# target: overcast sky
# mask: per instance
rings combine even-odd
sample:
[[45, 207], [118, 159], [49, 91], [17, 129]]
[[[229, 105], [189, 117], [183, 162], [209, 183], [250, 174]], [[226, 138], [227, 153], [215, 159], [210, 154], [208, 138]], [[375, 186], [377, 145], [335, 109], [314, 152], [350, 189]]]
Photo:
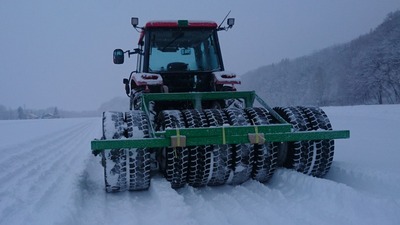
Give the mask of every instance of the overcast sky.
[[113, 65], [112, 60], [112, 51], [116, 48], [121, 48], [126, 50], [135, 48], [139, 34], [130, 25], [131, 16], [139, 17], [141, 26], [148, 20], [167, 19], [180, 19], [213, 20], [220, 23], [228, 11], [232, 10], [230, 17], [236, 18], [236, 23], [233, 29], [219, 34], [224, 58], [225, 69], [240, 74], [279, 61], [283, 58], [296, 58], [333, 45], [347, 42], [363, 34], [367, 33], [381, 23], [389, 12], [400, 9], [400, 0], [250, 0], [246, 1], [218, 0], [158, 0], [135, 1], [131, 0], [0, 0], [0, 105], [12, 108], [23, 106], [37, 109], [55, 106], [67, 110], [86, 110], [97, 109], [100, 104], [117, 96], [125, 96], [122, 81], [135, 67], [135, 58], [126, 61], [125, 65]]

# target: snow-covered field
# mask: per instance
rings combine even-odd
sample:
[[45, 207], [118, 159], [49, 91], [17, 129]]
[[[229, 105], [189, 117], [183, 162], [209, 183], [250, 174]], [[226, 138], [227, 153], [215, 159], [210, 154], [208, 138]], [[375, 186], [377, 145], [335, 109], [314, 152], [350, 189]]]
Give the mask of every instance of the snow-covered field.
[[90, 141], [101, 136], [101, 118], [45, 120], [0, 121], [0, 225], [37, 224], [161, 224], [165, 225], [174, 224], [247, 224], [364, 224], [391, 224], [400, 225], [400, 105], [380, 106], [328, 107], [324, 109], [330, 118], [335, 129], [351, 129], [351, 139], [336, 141], [335, 159], [331, 170], [325, 179], [311, 177], [286, 169], [279, 169], [268, 184], [249, 181], [239, 186], [206, 187], [198, 189], [187, 187], [177, 190], [170, 189], [168, 182], [161, 177], [154, 177], [149, 191], [106, 194], [104, 190], [103, 171], [98, 159], [92, 155], [90, 149]]

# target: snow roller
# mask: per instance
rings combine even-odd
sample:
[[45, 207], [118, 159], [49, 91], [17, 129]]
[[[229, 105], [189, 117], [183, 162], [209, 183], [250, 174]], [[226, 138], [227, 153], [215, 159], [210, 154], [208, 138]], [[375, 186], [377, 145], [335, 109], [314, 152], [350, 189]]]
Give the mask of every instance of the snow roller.
[[147, 190], [150, 186], [151, 177], [161, 173], [170, 183], [172, 188], [179, 188], [189, 185], [194, 187], [213, 186], [227, 184], [238, 185], [251, 179], [264, 183], [270, 179], [277, 167], [285, 167], [316, 177], [322, 177], [329, 171], [334, 155], [334, 139], [350, 138], [349, 130], [333, 130], [330, 122], [323, 110], [317, 107], [298, 106], [294, 107], [270, 107], [253, 91], [236, 91], [235, 85], [242, 83], [235, 73], [225, 71], [218, 39], [218, 31], [231, 29], [234, 24], [234, 18], [227, 19], [227, 26], [222, 26], [210, 21], [150, 21], [143, 27], [138, 27], [138, 18], [132, 18], [131, 22], [134, 28], [140, 32], [138, 47], [132, 51], [114, 50], [113, 59], [115, 64], [123, 64], [125, 55], [137, 54], [137, 68], [123, 82], [130, 103], [128, 112], [103, 112], [103, 134], [101, 139], [91, 141], [92, 154], [101, 156], [101, 162], [104, 168], [105, 190], [111, 192]]

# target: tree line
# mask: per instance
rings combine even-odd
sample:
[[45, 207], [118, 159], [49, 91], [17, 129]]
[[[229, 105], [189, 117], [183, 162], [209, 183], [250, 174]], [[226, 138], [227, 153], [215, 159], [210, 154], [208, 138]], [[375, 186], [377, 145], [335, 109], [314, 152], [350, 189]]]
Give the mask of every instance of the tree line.
[[42, 110], [24, 109], [26, 108], [21, 106], [16, 109], [5, 108], [7, 107], [0, 105], [0, 120], [15, 120], [20, 119], [18, 120], [27, 119], [48, 119], [61, 118], [59, 111], [57, 107], [53, 107], [43, 110]]

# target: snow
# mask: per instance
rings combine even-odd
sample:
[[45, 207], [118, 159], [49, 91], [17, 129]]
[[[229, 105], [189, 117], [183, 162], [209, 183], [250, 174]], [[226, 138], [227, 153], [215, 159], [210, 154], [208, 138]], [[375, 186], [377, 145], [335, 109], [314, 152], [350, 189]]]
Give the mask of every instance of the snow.
[[217, 71], [213, 72], [217, 84], [241, 84], [241, 80], [235, 73], [227, 71]]
[[153, 85], [161, 85], [163, 84], [163, 80], [160, 74], [153, 74], [137, 73], [133, 73], [132, 75], [132, 79], [135, 81], [136, 85], [140, 86]]
[[266, 184], [250, 181], [238, 186], [227, 185], [216, 187], [171, 189], [169, 183], [159, 175], [153, 177], [149, 191], [108, 194], [104, 191], [103, 169], [99, 162], [101, 158], [92, 156], [90, 149], [90, 140], [101, 137], [101, 118], [38, 120], [10, 121], [0, 121], [0, 191], [0, 225], [37, 224], [163, 224], [220, 224], [328, 224], [391, 224], [396, 225], [400, 224], [400, 153], [399, 145], [400, 105], [384, 105], [378, 106], [327, 107], [325, 109], [335, 129], [351, 129], [351, 138], [347, 140], [335, 140], [335, 157], [331, 170], [324, 179], [312, 177], [286, 169], [278, 169], [270, 182]]

